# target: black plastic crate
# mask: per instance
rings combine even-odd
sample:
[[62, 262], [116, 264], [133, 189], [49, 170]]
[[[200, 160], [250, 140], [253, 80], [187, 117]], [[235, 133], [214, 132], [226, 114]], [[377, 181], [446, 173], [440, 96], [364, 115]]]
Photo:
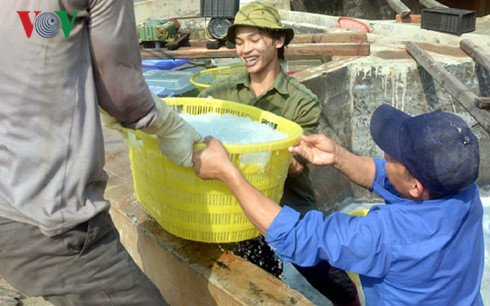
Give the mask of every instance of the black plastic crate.
[[201, 10], [201, 17], [215, 17], [228, 18], [233, 19], [238, 11], [239, 7], [240, 0], [200, 0]]
[[450, 8], [437, 7], [435, 8], [430, 8], [422, 10], [421, 28], [431, 30], [452, 33], [460, 35], [464, 33], [474, 31], [476, 22], [476, 11]]

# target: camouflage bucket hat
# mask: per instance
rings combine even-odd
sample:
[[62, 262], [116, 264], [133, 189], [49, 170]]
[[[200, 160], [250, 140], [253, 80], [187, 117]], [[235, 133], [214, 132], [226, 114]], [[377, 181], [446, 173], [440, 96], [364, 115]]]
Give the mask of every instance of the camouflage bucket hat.
[[227, 30], [226, 39], [235, 44], [235, 30], [236, 26], [249, 26], [267, 29], [278, 30], [284, 32], [285, 36], [285, 46], [294, 38], [294, 30], [291, 28], [287, 28], [282, 26], [278, 11], [274, 7], [258, 2], [251, 2], [239, 10], [235, 16], [234, 23]]

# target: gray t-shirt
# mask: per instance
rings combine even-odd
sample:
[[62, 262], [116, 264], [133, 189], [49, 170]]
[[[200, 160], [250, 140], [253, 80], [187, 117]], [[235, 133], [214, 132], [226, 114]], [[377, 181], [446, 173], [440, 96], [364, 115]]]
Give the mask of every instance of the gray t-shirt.
[[126, 126], [134, 128], [146, 127], [154, 121], [157, 115], [153, 100], [141, 74], [141, 63], [132, 0], [72, 0], [50, 1], [28, 0], [8, 0], [2, 2], [0, 36], [2, 53], [0, 62], [0, 216], [17, 221], [36, 225], [47, 235], [52, 236], [63, 232], [101, 212], [109, 209], [109, 204], [103, 197], [107, 176], [104, 172], [104, 148], [98, 107], [100, 106]]

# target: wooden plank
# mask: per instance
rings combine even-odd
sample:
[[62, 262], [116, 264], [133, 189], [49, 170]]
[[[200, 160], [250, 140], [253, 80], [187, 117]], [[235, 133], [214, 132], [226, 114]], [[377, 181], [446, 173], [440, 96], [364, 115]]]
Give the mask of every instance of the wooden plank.
[[415, 42], [408, 42], [406, 46], [407, 51], [429, 74], [459, 102], [488, 133], [490, 133], [490, 112], [478, 108], [477, 103], [479, 97], [472, 92], [451, 74], [441, 65], [435, 61], [432, 57]]
[[290, 44], [305, 43], [324, 43], [345, 42], [367, 42], [367, 33], [330, 33], [328, 34], [296, 34]]
[[447, 6], [438, 2], [434, 0], [419, 0], [419, 2], [423, 5], [428, 8], [439, 7], [443, 7], [447, 8]]
[[285, 50], [285, 56], [318, 56], [335, 55], [366, 56], [370, 54], [370, 43], [360, 42], [362, 43], [324, 43], [296, 44], [288, 46]]
[[[347, 42], [367, 42], [367, 33], [322, 33], [320, 34], [296, 34], [290, 44], [307, 43], [324, 43]], [[180, 46], [193, 47], [205, 47], [208, 40], [204, 39], [194, 39], [184, 43]]]
[[[321, 43], [297, 44], [289, 45], [285, 50], [285, 56], [316, 56], [339, 55], [365, 56], [370, 54], [370, 43], [360, 42], [362, 43]], [[212, 58], [224, 58], [237, 57], [235, 49], [219, 48], [221, 49], [212, 50], [205, 48], [191, 48], [183, 47], [173, 51], [162, 49], [142, 49], [141, 52], [142, 59], [166, 59], [189, 58], [193, 59]]]
[[190, 48], [186, 47], [182, 47], [177, 50], [173, 51], [169, 51], [164, 49], [144, 49], [140, 50], [142, 59], [171, 59], [186, 58], [195, 59], [212, 58], [237, 57], [235, 49], [227, 49], [223, 48], [219, 49], [209, 49], [201, 47]]
[[385, 0], [392, 9], [403, 17], [404, 17], [410, 14], [411, 12], [409, 8], [399, 0]]
[[477, 62], [481, 65], [488, 71], [490, 72], [490, 54], [486, 53], [482, 48], [474, 44], [471, 40], [467, 39], [464, 39], [460, 41], [460, 46], [463, 51], [464, 51]]

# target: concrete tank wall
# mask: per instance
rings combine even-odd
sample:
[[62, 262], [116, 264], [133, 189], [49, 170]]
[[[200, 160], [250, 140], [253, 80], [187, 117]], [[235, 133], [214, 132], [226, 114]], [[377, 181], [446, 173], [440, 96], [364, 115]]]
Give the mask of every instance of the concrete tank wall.
[[348, 16], [353, 18], [374, 19], [394, 19], [395, 13], [387, 3], [385, 0], [372, 0], [368, 1], [348, 0], [319, 0], [315, 1], [307, 0], [291, 0], [291, 10], [305, 12], [329, 15], [338, 16]]
[[[338, 16], [347, 16], [355, 18], [372, 19], [393, 19], [396, 13], [388, 4], [385, 0], [371, 0], [367, 1], [351, 0], [319, 0], [315, 1], [307, 0], [291, 0], [291, 10], [314, 13]], [[486, 0], [468, 0], [464, 1], [456, 0], [439, 0], [439, 2], [453, 8], [465, 9], [470, 10], [475, 10], [478, 16], [483, 16], [490, 13], [490, 2]], [[403, 0], [402, 2], [410, 9], [412, 14], [421, 14], [421, 10], [425, 8], [419, 1], [413, 0]]]
[[[319, 132], [331, 137], [354, 153], [363, 155], [383, 157], [383, 152], [375, 145], [370, 136], [369, 124], [372, 113], [379, 105], [388, 104], [414, 115], [432, 111], [444, 111], [458, 114], [467, 122], [479, 139], [481, 153], [480, 176], [477, 181], [486, 193], [490, 185], [490, 136], [456, 100], [421, 67], [417, 66], [416, 62], [410, 58], [400, 59], [393, 59], [372, 56], [363, 58], [347, 59], [328, 63], [320, 67], [301, 72], [298, 78], [319, 96], [322, 106], [322, 118]], [[312, 179], [316, 189], [319, 209], [327, 213], [338, 210], [344, 204], [354, 201], [380, 201], [377, 197], [366, 190], [352, 184], [336, 171], [327, 167], [312, 167]], [[454, 58], [452, 62], [446, 55], [444, 59], [446, 69], [475, 93], [482, 96], [487, 95], [490, 81], [488, 72], [477, 65], [468, 58]], [[399, 57], [409, 56], [404, 52], [400, 52]]]

